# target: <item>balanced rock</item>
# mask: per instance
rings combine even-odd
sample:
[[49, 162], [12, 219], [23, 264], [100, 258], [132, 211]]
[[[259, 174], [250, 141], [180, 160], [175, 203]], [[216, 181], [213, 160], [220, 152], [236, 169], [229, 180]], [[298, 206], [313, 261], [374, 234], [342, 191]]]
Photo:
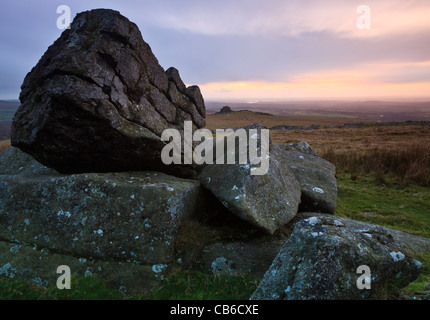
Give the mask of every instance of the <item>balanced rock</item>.
[[150, 47], [143, 39], [137, 26], [114, 10], [98, 9], [78, 14], [71, 25], [48, 49], [38, 63], [25, 78], [20, 96], [21, 104], [13, 119], [11, 144], [34, 156], [37, 161], [62, 173], [102, 172], [151, 170], [162, 171], [185, 177], [193, 176], [193, 169], [188, 166], [165, 166], [161, 160], [161, 151], [165, 144], [160, 138], [163, 131], [168, 128], [182, 130], [186, 120], [192, 121], [194, 129], [205, 126], [205, 107], [203, 98], [197, 86], [186, 87], [182, 81], [177, 70], [171, 67], [166, 73], [159, 64]]
[[[395, 240], [389, 229], [347, 219], [329, 216], [314, 216], [297, 223], [291, 236], [285, 243], [252, 296], [253, 300], [334, 300], [357, 299], [377, 299], [378, 289], [394, 283], [400, 289], [416, 279], [422, 270], [422, 264], [413, 259], [413, 255], [406, 245]], [[369, 272], [367, 280], [364, 276], [363, 269]], [[367, 283], [367, 288], [362, 287]]]
[[280, 160], [286, 163], [294, 174], [301, 186], [302, 196], [300, 207], [300, 211], [328, 213], [333, 214], [336, 208], [338, 191], [336, 177], [336, 167], [332, 164], [324, 159], [316, 155], [316, 153], [309, 145], [301, 144], [287, 145], [274, 145], [271, 150], [277, 149], [280, 156]]

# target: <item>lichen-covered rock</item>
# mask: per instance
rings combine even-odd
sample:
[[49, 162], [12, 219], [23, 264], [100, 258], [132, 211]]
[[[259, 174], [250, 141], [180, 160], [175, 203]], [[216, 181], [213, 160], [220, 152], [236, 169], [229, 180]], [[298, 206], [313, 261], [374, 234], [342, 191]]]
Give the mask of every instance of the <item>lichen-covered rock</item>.
[[[300, 146], [295, 145], [291, 146], [285, 145], [274, 145], [271, 150], [278, 149], [280, 157], [279, 160], [285, 162], [289, 167], [301, 185], [302, 197], [299, 211], [308, 212], [334, 213], [336, 208], [338, 191], [336, 177], [336, 169], [334, 165], [327, 161], [315, 155], [313, 151], [304, 145]], [[306, 152], [296, 151], [298, 149]]]
[[33, 157], [29, 155], [17, 148], [13, 147], [10, 147], [0, 153], [0, 175], [13, 175], [17, 174], [22, 175], [42, 175], [57, 174], [58, 172], [39, 163]]
[[266, 238], [247, 241], [240, 241], [218, 242], [210, 244], [204, 248], [203, 252], [200, 258], [201, 269], [205, 272], [217, 275], [221, 274], [235, 276], [251, 275], [257, 277], [263, 277], [265, 273], [281, 248], [287, 237], [283, 239], [267, 237]]
[[[233, 164], [210, 164], [203, 167], [198, 176], [199, 181], [206, 188], [232, 212], [242, 219], [272, 234], [280, 227], [286, 224], [296, 215], [300, 201], [301, 191], [300, 185], [292, 172], [284, 161], [280, 158], [279, 149], [270, 150], [270, 155], [268, 155], [269, 163], [267, 174], [259, 175], [251, 175], [250, 171], [254, 165], [237, 163]], [[240, 153], [236, 149], [236, 154]]]
[[159, 137], [166, 128], [182, 130], [186, 120], [192, 121], [195, 129], [205, 126], [205, 107], [203, 98], [197, 86], [185, 87], [176, 68], [169, 69], [167, 74], [159, 64], [150, 47], [143, 39], [137, 26], [114, 10], [97, 9], [78, 14], [69, 28], [48, 49], [38, 63], [25, 78], [20, 96], [21, 104], [13, 119], [11, 144], [34, 156], [37, 161], [62, 173], [106, 172], [151, 170], [160, 171], [179, 176], [192, 177], [194, 173], [192, 165], [165, 166], [161, 160], [161, 151], [165, 144]]
[[[64, 265], [69, 267], [71, 272], [71, 277], [95, 277], [106, 280], [109, 286], [125, 293], [143, 293], [153, 290], [162, 283], [169, 267], [167, 264], [153, 265], [143, 265], [138, 263], [96, 259], [61, 253], [57, 251], [21, 243], [13, 243], [0, 241], [0, 278], [4, 278], [18, 280], [23, 280], [41, 286], [56, 288], [57, 279], [63, 274], [57, 273], [57, 268]], [[75, 289], [72, 282], [71, 290]]]
[[290, 151], [295, 151], [312, 155], [317, 156], [318, 156], [318, 154], [316, 150], [310, 146], [307, 142], [303, 141], [302, 142], [294, 143], [290, 143], [278, 144], [278, 146], [285, 150]]
[[[406, 246], [400, 242], [395, 241], [389, 230], [379, 226], [366, 224], [336, 217], [320, 217], [314, 216], [297, 223], [291, 236], [284, 245], [251, 298], [255, 300], [309, 300], [371, 299], [376, 297], [378, 289], [390, 284], [402, 287], [417, 278], [422, 269], [421, 263], [413, 259], [411, 252]], [[357, 271], [360, 266], [367, 266], [370, 270], [370, 289], [360, 288], [357, 283], [363, 284], [361, 277], [363, 271]]]
[[182, 222], [196, 211], [199, 206], [201, 188], [198, 181], [187, 180], [153, 172], [137, 172], [135, 173], [120, 173], [61, 175], [0, 175], [0, 238], [15, 242], [35, 244], [40, 247], [78, 256], [125, 261], [133, 261], [144, 264], [161, 264], [168, 263], [173, 259], [175, 238]]

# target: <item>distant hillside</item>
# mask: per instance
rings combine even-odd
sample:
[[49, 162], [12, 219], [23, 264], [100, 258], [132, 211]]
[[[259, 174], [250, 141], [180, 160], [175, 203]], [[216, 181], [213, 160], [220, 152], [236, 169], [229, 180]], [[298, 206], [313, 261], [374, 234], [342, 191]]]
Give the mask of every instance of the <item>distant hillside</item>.
[[20, 105], [20, 101], [8, 101], [0, 100], [0, 141], [3, 140], [10, 139], [10, 136], [12, 119], [15, 113]]
[[7, 121], [0, 121], [0, 141], [10, 139], [11, 131], [11, 122]]
[[399, 122], [410, 121], [430, 121], [430, 100], [428, 101], [413, 101], [409, 102], [397, 101], [292, 101], [264, 102], [262, 101], [250, 103], [238, 102], [234, 103], [222, 102], [206, 101], [206, 110], [208, 115], [216, 113], [222, 106], [229, 105], [233, 111], [241, 110], [245, 109], [253, 111], [268, 112], [277, 116], [302, 117], [316, 118], [317, 117], [323, 118], [327, 117], [344, 118], [345, 122], [355, 122], [354, 119], [360, 119], [374, 122], [378, 121], [383, 122], [390, 122], [395, 121]]
[[13, 116], [20, 105], [20, 103], [19, 102], [11, 101], [6, 101], [0, 100], [0, 122], [4, 121], [8, 122], [12, 121]]

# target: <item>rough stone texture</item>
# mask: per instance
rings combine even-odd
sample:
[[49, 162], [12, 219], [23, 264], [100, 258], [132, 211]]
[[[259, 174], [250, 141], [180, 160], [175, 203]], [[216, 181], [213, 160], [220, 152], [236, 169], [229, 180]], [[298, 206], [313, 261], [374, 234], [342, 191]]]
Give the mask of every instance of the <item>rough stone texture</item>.
[[234, 276], [251, 275], [257, 277], [263, 277], [267, 270], [287, 239], [287, 235], [283, 237], [267, 237], [259, 238], [248, 241], [217, 242], [209, 245], [204, 248], [203, 253], [200, 259], [201, 267], [204, 272], [211, 273], [215, 275], [224, 274]]
[[13, 147], [10, 147], [0, 153], [0, 175], [12, 175], [16, 174], [23, 175], [48, 175], [57, 174], [58, 172], [39, 163], [33, 157], [29, 155], [17, 148]]
[[[430, 252], [430, 239], [423, 237], [415, 235], [384, 227], [383, 229], [386, 230], [393, 237], [394, 241], [400, 243], [402, 247], [406, 247], [414, 254], [420, 254]], [[375, 227], [375, 225], [369, 223], [343, 218], [337, 217], [336, 219], [347, 225], [347, 226], [351, 224], [363, 230]], [[297, 221], [309, 218], [315, 216], [324, 218], [325, 217], [331, 218], [331, 215], [326, 214], [322, 213], [308, 212], [299, 212], [296, 217]]]
[[313, 155], [311, 150], [308, 148], [306, 153], [295, 151], [296, 146], [291, 147], [290, 151], [278, 145], [273, 145], [271, 151], [278, 149], [280, 156], [279, 161], [285, 162], [293, 172], [301, 186], [302, 192], [302, 197], [299, 211], [308, 211], [326, 213], [334, 213], [337, 202], [337, 183], [335, 175], [336, 169], [334, 165], [327, 161], [317, 156]]
[[[261, 139], [262, 135], [261, 134], [261, 130], [265, 129], [268, 130], [268, 128], [258, 123], [253, 123], [242, 128], [245, 129], [248, 134], [248, 137], [251, 137], [250, 132], [250, 130], [256, 130], [257, 134], [257, 147], [259, 148], [261, 143]], [[269, 145], [272, 145], [272, 139], [270, 135], [270, 129], [269, 132]]]
[[278, 146], [285, 150], [290, 151], [295, 151], [303, 153], [306, 153], [311, 155], [318, 156], [318, 155], [315, 149], [310, 146], [307, 142], [303, 141], [304, 142], [292, 143], [278, 144]]
[[121, 173], [29, 176], [23, 175], [0, 175], [0, 239], [17, 242], [34, 244], [40, 247], [78, 256], [125, 261], [129, 260], [145, 264], [154, 264], [167, 263], [173, 259], [175, 237], [184, 219], [194, 214], [198, 207], [201, 189], [198, 181], [180, 179], [160, 173], [149, 172]]
[[205, 106], [199, 88], [195, 86], [185, 87], [176, 69], [172, 69], [166, 74], [149, 47], [143, 39], [137, 26], [114, 10], [98, 9], [78, 14], [71, 25], [48, 49], [38, 63], [25, 78], [20, 96], [21, 104], [13, 120], [11, 141], [13, 145], [34, 156], [39, 162], [62, 173], [156, 170], [186, 177], [193, 177], [193, 169], [188, 166], [165, 166], [161, 161], [161, 150], [165, 144], [160, 138], [162, 131], [168, 128], [183, 129], [184, 120], [191, 120], [195, 129], [205, 126]]
[[237, 163], [220, 165], [221, 164], [206, 165], [199, 174], [198, 178], [202, 185], [213, 193], [215, 197], [223, 203], [230, 211], [246, 221], [272, 234], [280, 227], [288, 222], [296, 215], [301, 195], [300, 186], [292, 172], [286, 164], [280, 157], [279, 149], [270, 150], [269, 168], [267, 174], [263, 175], [251, 175], [250, 171], [254, 165]]
[[150, 265], [143, 265], [138, 263], [96, 259], [74, 256], [60, 253], [56, 251], [20, 243], [12, 243], [0, 241], [0, 277], [25, 281], [48, 287], [56, 287], [56, 281], [61, 274], [56, 273], [57, 269], [61, 264], [70, 267], [72, 276], [85, 277], [89, 276], [104, 279], [110, 287], [120, 290], [125, 293], [143, 293], [153, 290], [162, 283], [162, 281], [169, 268], [168, 264]]
[[199, 182], [172, 177], [162, 173], [150, 172], [62, 175], [40, 164], [29, 155], [16, 148], [12, 147], [0, 153], [0, 277], [24, 280], [46, 286], [55, 286], [58, 275], [55, 270], [61, 265], [68, 265], [75, 276], [95, 276], [106, 280], [111, 287], [130, 293], [151, 291], [161, 284], [173, 261], [176, 236], [183, 222], [201, 207], [200, 201], [202, 192]]
[[426, 286], [422, 291], [418, 292], [414, 295], [414, 299], [423, 300], [430, 300], [430, 284]]
[[[296, 224], [294, 231], [279, 253], [251, 298], [253, 300], [307, 300], [373, 299], [377, 293], [377, 288], [393, 282], [400, 288], [417, 278], [422, 268], [421, 263], [413, 259], [410, 250], [400, 242], [396, 242], [388, 229], [378, 226], [367, 225], [363, 229], [363, 224], [352, 220], [335, 217], [319, 217], [315, 216], [301, 221]], [[362, 265], [367, 265], [371, 271], [371, 289], [358, 290], [357, 281], [362, 274], [357, 274], [357, 268]]]

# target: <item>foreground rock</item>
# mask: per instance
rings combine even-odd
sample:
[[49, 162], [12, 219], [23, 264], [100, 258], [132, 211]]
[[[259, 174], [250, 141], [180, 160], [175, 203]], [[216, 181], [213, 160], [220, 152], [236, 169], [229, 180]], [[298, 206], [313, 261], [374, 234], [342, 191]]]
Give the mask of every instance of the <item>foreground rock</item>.
[[0, 175], [41, 175], [58, 174], [58, 172], [39, 163], [31, 156], [23, 152], [19, 149], [14, 147], [10, 147], [0, 153]]
[[[140, 293], [150, 291], [155, 289], [159, 286], [168, 270], [168, 264], [148, 265], [144, 265], [132, 262], [125, 262], [110, 260], [97, 259], [86, 257], [79, 257], [27, 244], [0, 241], [0, 277], [18, 280], [23, 280], [36, 285], [55, 288], [57, 280], [60, 274], [56, 272], [58, 267], [62, 265], [66, 265], [70, 268], [72, 277], [94, 277], [105, 280], [109, 286], [125, 293]], [[72, 290], [74, 289], [72, 281]]]
[[[270, 150], [270, 162], [267, 173], [262, 175], [252, 175], [251, 170], [257, 166], [249, 164], [214, 164], [206, 165], [201, 171], [198, 176], [199, 180], [205, 188], [211, 191], [216, 198], [220, 201], [233, 213], [242, 219], [272, 234], [280, 227], [286, 224], [296, 215], [300, 201], [301, 192], [299, 183], [287, 164], [280, 158], [279, 149]], [[236, 154], [240, 153], [236, 149]]]
[[[177, 234], [183, 222], [189, 217], [193, 216], [201, 206], [200, 202], [202, 190], [198, 181], [182, 179], [155, 172], [103, 173], [64, 175], [55, 173], [16, 148], [11, 148], [0, 154], [1, 164], [15, 161], [17, 165], [13, 169], [0, 167], [0, 240], [5, 241], [2, 246], [14, 245], [10, 252], [3, 251], [0, 257], [0, 267], [3, 275], [25, 279], [29, 277], [53, 284], [52, 280], [58, 265], [71, 263], [77, 275], [84, 276], [80, 272], [86, 268], [119, 285], [133, 284], [132, 276], [138, 278], [132, 290], [146, 291], [152, 289], [161, 278], [162, 271], [166, 272], [174, 258], [174, 246]], [[33, 254], [27, 254], [34, 248], [39, 249]], [[100, 266], [104, 272], [97, 271]], [[41, 254], [48, 251], [49, 255]]]
[[334, 165], [316, 155], [316, 151], [307, 144], [303, 143], [297, 144], [274, 145], [272, 150], [279, 149], [278, 154], [280, 155], [279, 160], [286, 163], [294, 174], [301, 186], [302, 196], [300, 207], [300, 211], [305, 212], [309, 212], [334, 213], [336, 208], [338, 191], [336, 177], [336, 169]]
[[199, 88], [195, 86], [186, 87], [180, 78], [178, 71], [172, 68], [165, 72], [153, 54], [148, 44], [144, 42], [137, 26], [114, 10], [97, 9], [78, 14], [71, 25], [71, 29], [64, 31], [59, 39], [51, 46], [24, 80], [20, 97], [22, 103], [13, 120], [11, 141], [13, 145], [34, 156], [39, 162], [62, 173], [104, 172], [144, 170], [162, 171], [185, 177], [193, 176], [193, 169], [188, 166], [165, 166], [161, 161], [161, 150], [165, 144], [160, 138], [162, 131], [169, 128], [182, 130], [185, 120], [192, 121], [194, 128], [202, 128], [205, 124], [205, 106]]
[[278, 146], [285, 150], [290, 151], [295, 151], [297, 152], [309, 154], [314, 156], [318, 156], [317, 151], [313, 148], [306, 142], [302, 141], [304, 142], [293, 143], [289, 143], [279, 144]]
[[[306, 300], [310, 299], [323, 300], [356, 299], [368, 299], [377, 298], [378, 289], [383, 288], [388, 284], [393, 284], [401, 288], [417, 278], [422, 269], [421, 263], [413, 259], [410, 251], [407, 246], [400, 242], [395, 241], [389, 229], [378, 226], [366, 224], [336, 217], [319, 217], [315, 216], [301, 221], [296, 225], [293, 234], [284, 245], [251, 298], [255, 300]], [[358, 289], [357, 282], [362, 274], [357, 272], [357, 268], [363, 265], [369, 266], [371, 273], [371, 289]]]
[[148, 264], [168, 262], [172, 258], [175, 235], [182, 221], [196, 210], [200, 188], [198, 181], [182, 180], [159, 173], [149, 172], [129, 173], [87, 174], [64, 176], [0, 176], [0, 210], [2, 214], [0, 237], [12, 241], [32, 243], [42, 247], [80, 255], [105, 259], [132, 260]]
[[199, 259], [199, 266], [201, 270], [207, 273], [217, 275], [241, 276], [246, 275], [251, 275], [255, 277], [262, 278], [288, 237], [285, 233], [277, 236], [261, 236], [243, 240], [240, 239], [227, 241], [220, 241], [209, 244], [205, 247]]

